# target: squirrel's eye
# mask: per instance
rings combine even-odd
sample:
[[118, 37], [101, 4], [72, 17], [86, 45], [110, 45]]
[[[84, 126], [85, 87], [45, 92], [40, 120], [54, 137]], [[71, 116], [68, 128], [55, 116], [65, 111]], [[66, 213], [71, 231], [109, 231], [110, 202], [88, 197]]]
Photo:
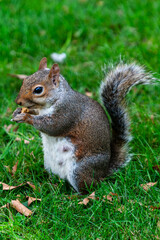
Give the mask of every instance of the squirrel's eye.
[[36, 87], [33, 92], [35, 94], [41, 94], [43, 91], [43, 87], [39, 86], [40, 87]]

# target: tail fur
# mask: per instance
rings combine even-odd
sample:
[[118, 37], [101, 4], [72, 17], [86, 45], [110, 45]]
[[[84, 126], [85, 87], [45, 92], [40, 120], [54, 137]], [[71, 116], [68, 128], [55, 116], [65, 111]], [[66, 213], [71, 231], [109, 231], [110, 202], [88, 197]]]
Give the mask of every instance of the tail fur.
[[140, 84], [149, 84], [154, 83], [154, 79], [150, 74], [146, 73], [144, 69], [140, 66], [133, 64], [120, 64], [109, 72], [104, 80], [101, 85], [101, 96], [103, 103], [111, 118], [112, 130], [111, 152], [111, 156], [109, 168], [109, 174], [115, 171], [119, 168], [124, 166], [129, 160], [128, 149], [127, 145], [130, 139], [129, 130], [129, 122], [126, 110], [125, 103], [125, 96], [133, 86]]

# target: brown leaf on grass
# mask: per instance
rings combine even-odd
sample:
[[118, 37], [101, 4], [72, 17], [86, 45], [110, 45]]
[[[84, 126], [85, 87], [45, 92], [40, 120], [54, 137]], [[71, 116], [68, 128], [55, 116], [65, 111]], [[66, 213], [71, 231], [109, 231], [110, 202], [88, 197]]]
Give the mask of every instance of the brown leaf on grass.
[[95, 192], [93, 192], [93, 193], [88, 196], [89, 197], [82, 199], [84, 200], [80, 202], [77, 204], [82, 204], [87, 205], [90, 200], [88, 199], [92, 199], [95, 200], [96, 199], [95, 194]]
[[9, 76], [22, 80], [26, 78], [28, 76], [24, 74], [9, 74]]
[[8, 171], [11, 175], [12, 174], [13, 177], [14, 175], [17, 170], [18, 160], [16, 163], [12, 168], [12, 171], [9, 166], [4, 165], [4, 166]]
[[107, 196], [105, 195], [102, 197], [105, 198], [111, 202], [113, 201], [113, 197], [111, 196], [115, 196], [118, 197], [118, 194], [116, 193], [110, 192]]
[[153, 169], [158, 171], [160, 174], [160, 165], [156, 165], [152, 167]]
[[26, 207], [17, 199], [15, 200], [11, 200], [10, 206], [17, 210], [18, 212], [28, 217], [29, 216], [34, 213]]
[[17, 170], [18, 162], [18, 160], [12, 168], [12, 174], [14, 177], [14, 175]]
[[6, 190], [10, 190], [15, 189], [22, 186], [28, 185], [34, 189], [36, 188], [35, 185], [34, 185], [31, 183], [30, 182], [22, 183], [16, 186], [11, 186], [5, 183], [1, 182], [0, 183], [1, 185], [2, 183], [3, 188], [1, 189]]
[[31, 183], [28, 181], [27, 180], [27, 184], [34, 189], [36, 189], [35, 185]]
[[22, 141], [22, 139], [18, 137], [16, 137], [15, 141]]
[[25, 198], [28, 198], [28, 207], [32, 202], [37, 201], [41, 201], [41, 199], [28, 196]]
[[25, 145], [26, 144], [29, 144], [30, 142], [30, 141], [34, 140], [34, 137], [30, 138], [28, 140], [24, 140]]
[[93, 199], [93, 200], [97, 199], [95, 197], [95, 192], [94, 192], [88, 196], [89, 199]]
[[122, 213], [124, 210], [124, 206], [122, 205], [121, 207], [117, 209], [118, 211]]
[[[29, 144], [31, 140], [34, 140], [34, 137], [30, 138], [28, 140], [24, 139], [24, 142], [25, 144]], [[19, 142], [23, 141], [23, 139], [19, 138], [21, 137], [16, 137], [15, 141], [21, 141]]]
[[118, 196], [118, 194], [116, 193], [110, 192], [109, 194], [113, 196]]
[[139, 185], [145, 190], [146, 191], [147, 191], [153, 186], [157, 184], [157, 182], [150, 182], [148, 183]]
[[113, 201], [113, 199], [111, 195], [108, 195], [106, 196], [107, 200], [112, 201]]
[[0, 209], [7, 208], [9, 208], [9, 203], [6, 204], [0, 207]]
[[83, 201], [82, 201], [77, 204], [80, 204], [87, 205], [89, 201], [89, 199], [88, 198], [84, 198]]
[[4, 190], [11, 190], [19, 187], [25, 184], [23, 183], [22, 183], [16, 186], [11, 186], [5, 183], [0, 182], [1, 185], [2, 183], [3, 189]]

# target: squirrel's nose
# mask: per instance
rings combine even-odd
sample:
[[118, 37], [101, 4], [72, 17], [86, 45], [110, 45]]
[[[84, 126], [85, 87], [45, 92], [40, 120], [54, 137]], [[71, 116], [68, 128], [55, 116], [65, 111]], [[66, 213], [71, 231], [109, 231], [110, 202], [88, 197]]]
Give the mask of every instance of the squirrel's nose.
[[21, 99], [17, 97], [15, 101], [18, 105], [22, 106], [22, 100]]

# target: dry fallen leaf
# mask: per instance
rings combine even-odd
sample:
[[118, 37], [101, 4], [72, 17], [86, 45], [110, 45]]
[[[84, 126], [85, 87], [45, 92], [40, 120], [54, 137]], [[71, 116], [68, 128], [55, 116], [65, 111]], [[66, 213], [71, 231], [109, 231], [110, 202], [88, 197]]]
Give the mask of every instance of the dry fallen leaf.
[[41, 201], [41, 199], [28, 196], [25, 198], [28, 198], [28, 207], [32, 202], [37, 201]]
[[118, 194], [116, 193], [110, 192], [107, 196], [105, 195], [102, 197], [105, 198], [111, 202], [113, 201], [113, 197], [111, 196], [117, 196], [118, 198]]
[[84, 198], [83, 201], [82, 201], [77, 204], [82, 204], [87, 205], [89, 201], [89, 199], [88, 198]]
[[3, 189], [4, 190], [11, 190], [19, 187], [25, 184], [22, 183], [16, 186], [11, 186], [5, 183], [0, 182], [1, 185], [2, 183]]
[[150, 182], [148, 183], [139, 185], [146, 191], [147, 191], [153, 186], [158, 183], [156, 182]]
[[35, 185], [31, 183], [28, 181], [27, 180], [27, 184], [34, 189], [36, 189]]
[[28, 217], [29, 216], [34, 213], [26, 207], [17, 199], [15, 200], [11, 200], [11, 202], [10, 206], [17, 210], [18, 212]]
[[16, 137], [15, 141], [22, 141], [22, 139], [18, 137]]
[[29, 137], [29, 141], [34, 140], [34, 137], [31, 137], [30, 139]]
[[28, 75], [20, 74], [9, 74], [10, 76], [21, 80], [25, 79], [27, 76]]
[[95, 196], [95, 192], [94, 192], [87, 197], [94, 200], [96, 199]]
[[82, 199], [84, 200], [80, 202], [77, 204], [82, 204], [87, 205], [89, 201], [89, 199], [91, 199], [95, 200], [96, 199], [95, 196], [95, 192], [93, 192], [93, 193], [88, 196], [89, 197]]
[[124, 206], [122, 205], [121, 207], [117, 209], [118, 211], [122, 213], [124, 210]]
[[6, 190], [10, 190], [15, 189], [21, 186], [25, 186], [27, 184], [34, 189], [36, 188], [35, 185], [34, 185], [31, 183], [30, 182], [22, 183], [16, 186], [11, 186], [5, 183], [0, 182], [1, 185], [2, 183], [3, 188], [1, 189]]
[[107, 200], [112, 201], [113, 201], [113, 199], [111, 195], [107, 195], [107, 198], [106, 196]]
[[113, 196], [118, 196], [118, 194], [116, 193], [110, 192], [109, 194]]
[[12, 174], [14, 177], [14, 175], [17, 170], [18, 162], [18, 160], [12, 168]]
[[[25, 144], [29, 144], [31, 140], [34, 140], [34, 137], [30, 138], [28, 140], [24, 139], [24, 141]], [[22, 139], [18, 137], [16, 137], [15, 141], [22, 141], [23, 139]]]
[[9, 208], [9, 203], [6, 204], [0, 207], [0, 209], [7, 208]]

